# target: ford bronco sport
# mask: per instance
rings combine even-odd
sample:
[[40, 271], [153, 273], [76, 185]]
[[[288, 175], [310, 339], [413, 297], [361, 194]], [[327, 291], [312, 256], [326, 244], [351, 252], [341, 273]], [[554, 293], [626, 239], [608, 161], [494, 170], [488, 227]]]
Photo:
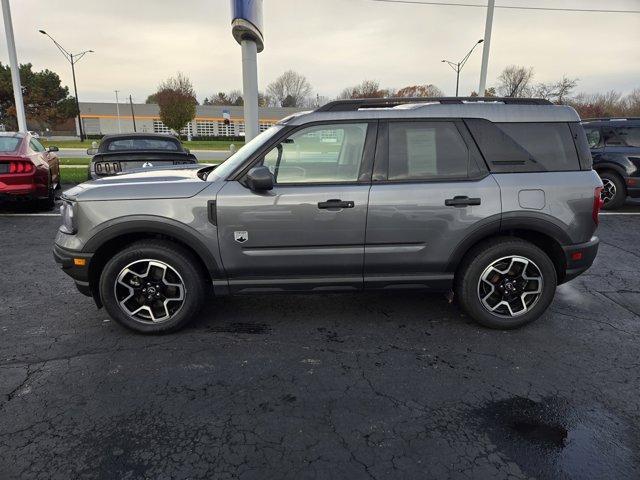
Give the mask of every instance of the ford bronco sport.
[[551, 303], [557, 285], [575, 277], [590, 267], [598, 250], [597, 227], [602, 183], [592, 168], [588, 142], [575, 110], [537, 99], [487, 98], [443, 98], [439, 99], [369, 99], [338, 101], [284, 119], [252, 140], [219, 167], [185, 168], [123, 174], [84, 183], [63, 193], [62, 224], [55, 240], [54, 257], [82, 293], [89, 295], [119, 323], [140, 332], [154, 333], [177, 330], [193, 318], [207, 295], [288, 292], [317, 292], [407, 288], [452, 292], [464, 311], [483, 326], [512, 329], [537, 319]]

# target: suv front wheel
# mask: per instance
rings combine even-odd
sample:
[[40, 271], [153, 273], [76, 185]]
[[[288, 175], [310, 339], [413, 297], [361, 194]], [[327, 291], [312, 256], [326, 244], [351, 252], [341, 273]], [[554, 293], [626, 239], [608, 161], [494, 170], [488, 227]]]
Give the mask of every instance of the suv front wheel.
[[501, 329], [517, 328], [535, 320], [546, 310], [553, 299], [557, 283], [556, 270], [550, 258], [537, 246], [520, 239], [502, 237], [483, 242], [467, 254], [456, 276], [456, 295], [463, 310], [479, 323], [487, 327]]
[[604, 210], [613, 210], [621, 207], [625, 202], [627, 194], [623, 179], [616, 173], [606, 171], [599, 174], [600, 177], [603, 183], [603, 188], [601, 192], [602, 208]]
[[201, 272], [197, 267], [198, 263], [191, 253], [179, 245], [172, 242], [161, 240], [149, 240], [134, 243], [113, 256], [105, 266], [100, 277], [99, 289], [102, 301], [109, 315], [123, 326], [142, 333], [160, 333], [178, 330], [188, 323], [198, 312], [203, 302], [205, 281]]

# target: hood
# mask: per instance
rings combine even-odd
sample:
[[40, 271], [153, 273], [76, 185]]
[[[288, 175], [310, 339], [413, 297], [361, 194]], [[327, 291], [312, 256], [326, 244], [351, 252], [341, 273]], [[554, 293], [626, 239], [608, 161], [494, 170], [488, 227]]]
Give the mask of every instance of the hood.
[[63, 197], [70, 200], [83, 201], [122, 200], [155, 199], [171, 199], [192, 197], [208, 186], [209, 182], [204, 181], [198, 176], [198, 172], [203, 169], [200, 164], [200, 168], [177, 168], [140, 171], [112, 176], [86, 182], [76, 186], [64, 192]]

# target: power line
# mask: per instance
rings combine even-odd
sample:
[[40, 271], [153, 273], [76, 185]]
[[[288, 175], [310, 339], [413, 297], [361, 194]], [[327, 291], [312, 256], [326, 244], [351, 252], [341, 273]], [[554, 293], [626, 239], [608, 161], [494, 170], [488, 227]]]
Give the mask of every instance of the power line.
[[[538, 7], [517, 6], [495, 5], [495, 8], [521, 10], [550, 11], [573, 12], [611, 13], [623, 13], [640, 14], [640, 10], [622, 10], [600, 9], [591, 9]], [[369, 0], [376, 2], [407, 4], [434, 5], [445, 6], [470, 7], [483, 8], [487, 8], [487, 6], [482, 4], [452, 3], [444, 2], [413, 0]]]

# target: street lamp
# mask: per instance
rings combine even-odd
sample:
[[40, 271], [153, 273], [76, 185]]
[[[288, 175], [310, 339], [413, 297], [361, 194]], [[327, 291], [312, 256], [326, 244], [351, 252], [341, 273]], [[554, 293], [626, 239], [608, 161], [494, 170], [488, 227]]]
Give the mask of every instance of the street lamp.
[[86, 50], [79, 53], [74, 54], [69, 52], [65, 49], [52, 37], [44, 30], [39, 30], [40, 33], [50, 38], [56, 46], [61, 52], [64, 56], [66, 60], [70, 62], [72, 70], [75, 97], [78, 114], [78, 121], [80, 136], [80, 140], [84, 142], [84, 134], [80, 112], [76, 81], [75, 72], [75, 65], [85, 54], [90, 53], [94, 53], [94, 50]]
[[442, 60], [442, 63], [447, 63], [456, 73], [456, 97], [458, 96], [459, 86], [459, 82], [460, 72], [468, 60], [471, 54], [478, 44], [482, 43], [485, 39], [479, 39], [474, 45], [464, 58], [458, 62], [454, 62], [447, 60]]

